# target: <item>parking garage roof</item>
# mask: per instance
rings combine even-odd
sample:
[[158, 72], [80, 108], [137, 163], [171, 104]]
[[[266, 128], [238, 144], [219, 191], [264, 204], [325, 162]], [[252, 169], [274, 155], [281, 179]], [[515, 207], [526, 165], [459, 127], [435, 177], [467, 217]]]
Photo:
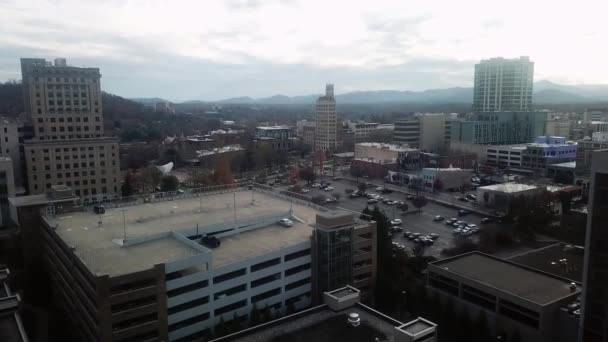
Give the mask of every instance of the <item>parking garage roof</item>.
[[201, 234], [234, 228], [235, 219], [241, 223], [292, 211], [295, 217], [293, 227], [285, 228], [275, 224], [221, 238], [221, 247], [212, 250], [213, 264], [217, 266], [261, 254], [300, 242], [309, 241], [313, 229], [309, 225], [314, 223], [317, 209], [256, 191], [252, 195], [252, 191], [236, 191], [202, 196], [202, 200], [189, 194], [180, 199], [169, 199], [115, 208], [107, 208], [103, 215], [96, 214], [91, 211], [79, 211], [69, 212], [46, 218], [49, 225], [56, 227], [55, 231], [89, 269], [93, 274], [113, 276], [135, 272], [150, 268], [155, 264], [176, 261], [201, 252], [186, 243], [170, 236], [154, 239], [144, 243], [126, 247], [122, 246], [125, 226], [128, 242], [172, 231], [188, 236], [196, 234], [197, 223]]

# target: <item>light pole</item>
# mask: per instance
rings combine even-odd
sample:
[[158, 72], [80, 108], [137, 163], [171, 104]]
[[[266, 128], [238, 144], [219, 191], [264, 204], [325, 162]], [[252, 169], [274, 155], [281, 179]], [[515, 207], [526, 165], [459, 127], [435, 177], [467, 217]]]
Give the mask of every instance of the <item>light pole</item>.
[[121, 209], [123, 216], [123, 245], [125, 245], [127, 241], [126, 224], [126, 213], [127, 209]]

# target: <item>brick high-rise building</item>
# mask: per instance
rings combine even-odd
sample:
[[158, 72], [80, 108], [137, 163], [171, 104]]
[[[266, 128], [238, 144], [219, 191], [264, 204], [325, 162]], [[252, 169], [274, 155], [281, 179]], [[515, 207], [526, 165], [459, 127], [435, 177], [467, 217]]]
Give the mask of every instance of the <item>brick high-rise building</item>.
[[116, 197], [119, 192], [118, 185], [120, 181], [118, 143], [116, 138], [104, 137], [104, 131], [100, 81], [101, 75], [98, 68], [83, 68], [68, 66], [65, 59], [59, 58], [52, 63], [42, 59], [23, 58], [21, 64], [26, 117], [34, 127], [34, 138], [24, 142], [29, 193], [39, 194], [49, 190], [52, 185], [68, 185], [86, 202], [103, 200]]

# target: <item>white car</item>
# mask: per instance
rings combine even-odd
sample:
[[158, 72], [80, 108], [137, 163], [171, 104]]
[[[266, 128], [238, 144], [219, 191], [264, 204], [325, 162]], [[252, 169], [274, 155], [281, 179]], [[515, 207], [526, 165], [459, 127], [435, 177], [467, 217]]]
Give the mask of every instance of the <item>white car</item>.
[[284, 218], [279, 220], [279, 224], [285, 227], [289, 227], [293, 226], [293, 221], [287, 218]]
[[395, 219], [390, 221], [391, 225], [400, 225], [402, 224], [402, 220], [397, 218], [398, 219]]
[[383, 189], [383, 187], [378, 187], [374, 190], [378, 191], [382, 191]]
[[307, 193], [311, 191], [307, 189], [302, 189], [302, 193]]
[[322, 185], [319, 183], [313, 183], [311, 186], [314, 188], [318, 188]]
[[326, 191], [330, 192], [328, 191], [333, 191], [334, 189], [333, 187], [329, 186], [326, 187], [322, 190]]

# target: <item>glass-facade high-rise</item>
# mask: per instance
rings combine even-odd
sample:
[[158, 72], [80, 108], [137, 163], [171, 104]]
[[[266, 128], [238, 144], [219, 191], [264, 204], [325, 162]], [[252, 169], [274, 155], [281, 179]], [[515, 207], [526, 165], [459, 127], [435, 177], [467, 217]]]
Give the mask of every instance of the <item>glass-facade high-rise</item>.
[[527, 57], [521, 57], [517, 59], [494, 58], [482, 61], [475, 65], [473, 112], [531, 111], [532, 109], [533, 83], [534, 63]]
[[594, 151], [591, 170], [591, 184], [589, 192], [589, 209], [588, 214], [583, 283], [584, 287], [580, 335], [579, 342], [608, 342], [608, 336], [608, 150]]
[[464, 120], [455, 120], [451, 122], [451, 142], [474, 144], [500, 145], [529, 143], [534, 141], [536, 137], [544, 135], [545, 131], [546, 113], [540, 112], [480, 112], [472, 115]]

